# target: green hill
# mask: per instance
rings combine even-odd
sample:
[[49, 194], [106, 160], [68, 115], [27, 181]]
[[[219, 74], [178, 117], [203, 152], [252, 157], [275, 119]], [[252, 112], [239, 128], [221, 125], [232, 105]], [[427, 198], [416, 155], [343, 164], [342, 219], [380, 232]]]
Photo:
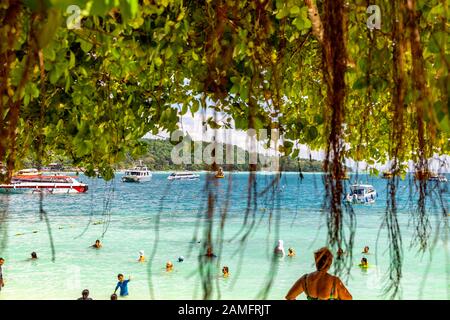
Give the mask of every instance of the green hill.
[[[130, 158], [118, 165], [119, 169], [129, 168], [135, 165], [140, 160], [152, 170], [154, 171], [185, 170], [196, 171], [209, 169], [207, 165], [203, 164], [194, 164], [193, 157], [191, 161], [193, 164], [181, 164], [183, 165], [174, 164], [171, 158], [171, 153], [174, 147], [174, 145], [168, 140], [156, 140], [144, 139], [148, 147], [148, 151], [146, 155], [135, 159]], [[321, 172], [323, 171], [322, 167], [323, 165], [322, 161], [303, 159], [296, 160], [289, 157], [282, 157], [280, 160], [280, 166], [282, 171], [293, 171], [298, 172], [300, 167], [302, 172]], [[237, 154], [245, 155], [245, 164], [218, 164], [226, 171], [249, 171], [249, 153], [234, 145], [235, 160]], [[258, 160], [257, 170], [265, 169]], [[209, 144], [204, 142], [202, 146], [202, 151]], [[226, 155], [225, 144], [223, 154]]]

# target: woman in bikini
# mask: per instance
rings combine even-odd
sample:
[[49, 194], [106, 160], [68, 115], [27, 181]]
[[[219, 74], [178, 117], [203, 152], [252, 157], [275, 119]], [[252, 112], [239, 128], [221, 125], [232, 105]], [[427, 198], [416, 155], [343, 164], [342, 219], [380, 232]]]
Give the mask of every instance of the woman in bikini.
[[324, 247], [315, 252], [314, 254], [317, 271], [303, 275], [293, 286], [286, 295], [286, 300], [294, 300], [299, 295], [304, 292], [306, 295], [308, 300], [351, 300], [352, 296], [338, 277], [328, 274], [328, 271], [332, 264], [333, 256], [329, 249]]

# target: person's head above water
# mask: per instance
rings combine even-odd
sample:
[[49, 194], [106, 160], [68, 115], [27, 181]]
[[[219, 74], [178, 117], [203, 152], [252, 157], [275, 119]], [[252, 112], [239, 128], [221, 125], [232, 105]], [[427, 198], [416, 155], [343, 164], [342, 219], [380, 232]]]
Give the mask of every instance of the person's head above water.
[[228, 266], [224, 266], [222, 269], [223, 275], [226, 276], [229, 274], [229, 270]]
[[3, 264], [5, 260], [4, 258], [0, 258], [0, 266], [3, 265]]
[[88, 289], [84, 289], [82, 292], [82, 297], [83, 299], [87, 299], [89, 296], [89, 291]]
[[97, 239], [95, 242], [95, 245], [94, 243], [93, 247], [98, 248], [100, 248], [102, 246], [100, 240]]
[[171, 271], [173, 269], [173, 265], [171, 261], [168, 261], [166, 264], [166, 269], [167, 271]]
[[118, 276], [117, 276], [119, 281], [123, 281], [124, 278], [123, 274], [118, 274]]
[[325, 247], [323, 247], [315, 252], [314, 255], [316, 267], [318, 271], [328, 271], [332, 263], [333, 259], [333, 255], [329, 249]]
[[117, 294], [113, 294], [110, 296], [110, 300], [117, 300]]
[[364, 253], [368, 253], [369, 251], [369, 247], [367, 246], [365, 246], [363, 250]]
[[184, 261], [184, 257], [183, 256], [179, 256], [181, 257], [178, 257], [178, 262], [183, 262]]
[[368, 263], [367, 258], [362, 258], [361, 261], [362, 264], [367, 264]]
[[208, 246], [206, 255], [204, 256], [211, 257], [215, 257], [215, 254], [213, 252], [212, 247]]
[[31, 254], [31, 258], [33, 259], [37, 259], [38, 258], [36, 252], [32, 252]]

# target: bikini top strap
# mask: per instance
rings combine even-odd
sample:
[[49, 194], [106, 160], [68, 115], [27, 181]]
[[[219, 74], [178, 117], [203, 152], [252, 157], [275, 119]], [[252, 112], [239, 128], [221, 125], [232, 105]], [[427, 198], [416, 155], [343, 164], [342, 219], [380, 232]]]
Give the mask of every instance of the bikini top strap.
[[334, 276], [332, 289], [330, 295], [330, 299], [334, 299], [334, 297], [336, 290], [336, 276], [335, 278]]
[[310, 296], [309, 295], [307, 287], [307, 280], [308, 274], [306, 274], [305, 277], [304, 283], [304, 287], [306, 295], [306, 296]]

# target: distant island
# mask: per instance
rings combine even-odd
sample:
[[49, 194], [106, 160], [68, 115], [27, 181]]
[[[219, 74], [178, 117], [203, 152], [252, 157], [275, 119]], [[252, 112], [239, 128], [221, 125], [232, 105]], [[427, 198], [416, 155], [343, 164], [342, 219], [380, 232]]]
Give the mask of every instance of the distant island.
[[[174, 146], [169, 140], [157, 139], [143, 139], [148, 146], [148, 150], [147, 154], [136, 159], [128, 159], [118, 164], [116, 168], [120, 170], [132, 167], [141, 160], [151, 171], [181, 171], [185, 170], [192, 171], [198, 171], [207, 170], [207, 166], [204, 164], [174, 164], [171, 158], [171, 152]], [[323, 162], [321, 161], [305, 159], [295, 159], [285, 156], [280, 158], [280, 167], [281, 171], [294, 172], [323, 172]], [[236, 154], [245, 154], [245, 164], [218, 164], [226, 171], [249, 171], [249, 152], [237, 146], [233, 146]], [[264, 170], [264, 167], [259, 162], [257, 166], [257, 171]], [[206, 147], [209, 143], [203, 142], [203, 147]], [[224, 155], [226, 146], [228, 145], [224, 145]]]
[[[115, 165], [115, 170], [122, 170], [132, 168], [141, 162], [153, 171], [204, 171], [210, 169], [204, 163], [195, 165], [193, 160], [191, 164], [175, 164], [172, 160], [171, 153], [175, 145], [168, 140], [160, 139], [141, 139], [147, 146], [147, 153], [142, 156], [135, 158], [129, 157], [125, 160], [120, 162]], [[308, 159], [295, 159], [289, 156], [284, 156], [279, 159], [280, 171], [289, 172], [323, 172], [323, 161]], [[236, 160], [234, 164], [217, 164], [225, 171], [238, 171], [240, 172], [249, 171], [249, 160], [250, 156], [249, 152], [237, 146], [223, 144], [223, 154], [226, 155], [226, 148], [234, 147], [235, 159], [238, 153], [245, 161], [239, 164]], [[84, 169], [75, 167], [70, 159], [61, 159], [61, 157], [50, 157], [49, 162], [43, 165], [42, 170], [52, 172], [65, 172], [84, 171]], [[39, 166], [29, 158], [23, 161], [24, 168], [36, 168]], [[267, 167], [263, 165], [258, 161], [256, 168], [257, 171], [270, 171]], [[202, 142], [202, 150], [210, 144], [206, 142]], [[264, 156], [258, 153], [258, 157], [264, 157]], [[346, 171], [351, 172], [350, 167]], [[2, 165], [0, 162], [0, 170]]]

